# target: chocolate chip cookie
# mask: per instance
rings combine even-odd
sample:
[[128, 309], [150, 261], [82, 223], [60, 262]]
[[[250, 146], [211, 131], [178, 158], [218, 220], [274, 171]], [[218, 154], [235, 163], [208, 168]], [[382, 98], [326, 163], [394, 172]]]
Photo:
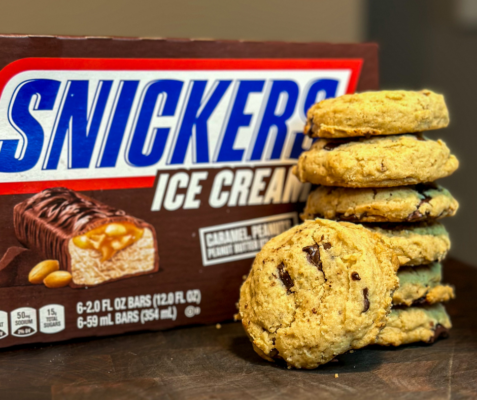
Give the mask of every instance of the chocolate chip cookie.
[[442, 261], [445, 257], [450, 249], [450, 241], [448, 232], [442, 224], [438, 222], [432, 223], [408, 224], [392, 224], [366, 225], [367, 228], [385, 237], [389, 240], [391, 247], [398, 257], [401, 266], [413, 266], [427, 264], [437, 261]]
[[307, 114], [307, 123], [305, 127], [305, 133], [312, 137], [338, 138], [347, 137], [385, 135], [419, 132], [447, 127], [449, 123], [448, 111], [443, 96], [428, 90], [416, 91], [407, 91], [399, 90], [392, 91], [368, 92], [341, 96], [337, 98], [323, 100], [310, 108]]
[[411, 185], [430, 182], [450, 175], [457, 169], [459, 164], [457, 159], [442, 140], [430, 140], [421, 135], [412, 135], [408, 134], [382, 137], [337, 140], [319, 139], [310, 150], [301, 154], [298, 161], [298, 165], [294, 167], [294, 172], [301, 182], [308, 182], [328, 186], [353, 187], [361, 188], [374, 187], [390, 187]]
[[239, 310], [244, 328], [258, 354], [269, 361], [282, 359], [292, 368], [313, 368], [332, 360], [336, 355], [374, 343], [377, 335], [384, 325], [391, 306], [391, 293], [397, 286], [397, 259], [381, 236], [374, 234], [361, 226], [348, 223], [317, 219], [292, 228], [269, 241], [257, 255], [249, 275], [241, 288]]
[[435, 341], [439, 337], [448, 335], [448, 331], [452, 326], [450, 319], [443, 305], [439, 303], [428, 306], [418, 306], [399, 308], [400, 307], [393, 308], [389, 316], [386, 326], [380, 333], [376, 344], [390, 346], [396, 346], [421, 341], [431, 343]]
[[398, 272], [399, 283], [399, 287], [393, 294], [393, 305], [405, 305], [407, 306], [423, 304], [433, 304], [439, 302], [445, 302], [455, 297], [453, 287], [449, 285], [445, 285], [441, 283], [442, 279], [442, 266], [439, 262], [428, 265], [400, 268]]
[[455, 215], [459, 205], [448, 190], [439, 185], [431, 183], [391, 188], [368, 188], [358, 189], [320, 186], [309, 195], [305, 209], [301, 216], [303, 220], [308, 219], [323, 218], [353, 222], [366, 222], [370, 223], [383, 222], [416, 222], [447, 217]]

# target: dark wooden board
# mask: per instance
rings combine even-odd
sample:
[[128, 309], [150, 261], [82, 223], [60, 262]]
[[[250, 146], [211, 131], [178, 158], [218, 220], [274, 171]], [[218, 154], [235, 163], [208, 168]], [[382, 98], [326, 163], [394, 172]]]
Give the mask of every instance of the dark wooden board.
[[312, 371], [286, 369], [262, 360], [255, 354], [239, 323], [226, 323], [218, 330], [215, 325], [83, 340], [49, 345], [19, 347], [0, 351], [0, 399], [115, 399], [245, 399], [249, 398], [266, 399], [284, 398], [289, 399], [358, 399], [362, 398], [389, 399], [454, 399], [477, 398], [477, 269], [454, 260], [445, 262], [445, 281], [455, 285], [458, 297], [447, 305], [454, 325], [449, 339], [440, 340], [433, 345], [410, 345], [397, 348], [382, 348], [375, 346], [342, 356], [339, 360]]

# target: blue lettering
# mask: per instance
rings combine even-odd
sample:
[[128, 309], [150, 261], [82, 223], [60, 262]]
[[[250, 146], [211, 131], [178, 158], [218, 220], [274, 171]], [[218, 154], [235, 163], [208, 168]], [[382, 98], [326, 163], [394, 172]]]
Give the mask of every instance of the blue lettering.
[[336, 94], [339, 81], [335, 79], [321, 79], [316, 81], [311, 85], [307, 94], [306, 99], [304, 103], [304, 114], [306, 115], [309, 108], [317, 102], [317, 98], [320, 93], [319, 99], [320, 101], [327, 98], [331, 98], [336, 97]]
[[[251, 160], [261, 160], [268, 136], [272, 127], [276, 127], [276, 132], [274, 144], [270, 159], [280, 159], [287, 135], [288, 128], [285, 122], [293, 115], [298, 97], [299, 91], [297, 83], [293, 81], [283, 80], [279, 81], [274, 81], [270, 93], [259, 130], [258, 131], [251, 157]], [[275, 114], [280, 96], [283, 93], [287, 94], [287, 101], [285, 105], [284, 110], [279, 116]]]
[[150, 151], [145, 155], [143, 151], [157, 99], [160, 94], [165, 94], [166, 96], [160, 116], [174, 116], [182, 88], [184, 82], [175, 80], [160, 80], [149, 85], [143, 100], [141, 109], [131, 142], [128, 155], [128, 162], [133, 165], [139, 167], [145, 167], [153, 165], [162, 158], [169, 133], [170, 128], [154, 128], [153, 133], [152, 145]]
[[[170, 163], [173, 164], [183, 164], [191, 138], [194, 135], [194, 139], [195, 154], [193, 152], [194, 162], [199, 163], [209, 163], [209, 157], [208, 128], [207, 124], [208, 120], [232, 82], [228, 80], [226, 81], [218, 81], [213, 92], [204, 105], [204, 92], [208, 81], [194, 81], [187, 105], [178, 135], [177, 140]], [[195, 126], [195, 135], [193, 132]]]
[[44, 135], [43, 129], [39, 122], [30, 114], [29, 108], [32, 98], [36, 97], [36, 101], [33, 108], [35, 110], [52, 110], [54, 106], [55, 101], [60, 85], [59, 81], [44, 79], [38, 79], [25, 82], [19, 88], [13, 103], [10, 107], [11, 125], [20, 133], [23, 138], [23, 146], [22, 153], [19, 158], [15, 158], [16, 151], [19, 144], [19, 140], [5, 140], [1, 141], [0, 160], [0, 172], [11, 173], [26, 171], [34, 167], [38, 161], [43, 147]]
[[119, 96], [111, 124], [104, 147], [103, 153], [99, 165], [100, 168], [111, 167], [115, 167], [118, 159], [119, 152], [123, 139], [126, 127], [134, 100], [139, 83], [139, 81], [122, 81]]
[[93, 104], [92, 115], [88, 120], [88, 90], [89, 82], [82, 80], [68, 81], [66, 96], [57, 127], [50, 143], [49, 156], [44, 169], [48, 170], [57, 169], [63, 146], [67, 135], [68, 135], [68, 167], [73, 169], [89, 167], [97, 136], [113, 81], [100, 81]]
[[289, 159], [298, 159], [304, 149], [303, 148], [303, 141], [305, 137], [305, 136], [303, 132], [295, 132], [295, 138], [290, 155]]
[[240, 81], [236, 96], [224, 134], [217, 160], [219, 162], [224, 162], [241, 161], [243, 158], [244, 149], [236, 149], [233, 147], [235, 142], [236, 137], [240, 128], [249, 126], [253, 114], [245, 114], [244, 111], [250, 93], [260, 93], [263, 89], [265, 81], [263, 80], [257, 80], [253, 81]]
[[[336, 97], [336, 93], [338, 85], [338, 80], [332, 79], [321, 79], [314, 82], [310, 87], [305, 99], [304, 106], [304, 116], [310, 107], [318, 101], [324, 100], [326, 98]], [[303, 132], [295, 132], [295, 138], [290, 155], [290, 159], [298, 159], [301, 153], [307, 149], [303, 148], [303, 143], [305, 136]], [[318, 139], [314, 138], [312, 144]]]
[[[304, 151], [309, 150], [311, 146], [309, 146], [306, 148], [303, 147], [303, 142], [306, 136], [303, 132], [295, 132], [295, 137], [291, 152], [289, 158], [292, 159], [298, 159], [299, 157], [303, 152]], [[312, 144], [319, 139], [317, 138], [313, 138], [313, 139], [311, 143]]]

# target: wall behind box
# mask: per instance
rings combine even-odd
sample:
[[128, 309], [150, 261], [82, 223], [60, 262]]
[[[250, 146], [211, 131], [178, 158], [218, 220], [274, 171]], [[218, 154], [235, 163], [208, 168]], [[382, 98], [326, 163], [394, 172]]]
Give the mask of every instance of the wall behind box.
[[141, 0], [132, 2], [128, 0], [90, 0], [61, 2], [53, 0], [21, 0], [15, 1], [3, 2], [0, 18], [0, 33], [15, 33], [100, 36], [109, 35], [124, 36], [231, 39], [262, 40], [351, 42], [362, 41], [364, 33], [364, 0], [322, 0], [318, 1], [298, 0], [250, 0], [232, 1], [210, 0]]
[[477, 173], [477, 161], [476, 157], [477, 137], [475, 130], [477, 125], [475, 93], [477, 92], [477, 81], [475, 73], [477, 69], [477, 32], [475, 28], [461, 23], [459, 1], [439, 1], [427, 0], [418, 2], [412, 1], [391, 0], [387, 1], [369, 0], [369, 14], [368, 39], [380, 43], [381, 83], [383, 89], [403, 88], [412, 90], [428, 88], [444, 94], [450, 113], [450, 126], [445, 130], [427, 133], [430, 138], [442, 138], [460, 161], [460, 167], [452, 177], [442, 180], [442, 185], [448, 188], [461, 205], [456, 217], [443, 220], [450, 233], [452, 241], [451, 255], [472, 265], [476, 265], [475, 248], [475, 240], [477, 232], [477, 209], [474, 202], [477, 197], [476, 177]]

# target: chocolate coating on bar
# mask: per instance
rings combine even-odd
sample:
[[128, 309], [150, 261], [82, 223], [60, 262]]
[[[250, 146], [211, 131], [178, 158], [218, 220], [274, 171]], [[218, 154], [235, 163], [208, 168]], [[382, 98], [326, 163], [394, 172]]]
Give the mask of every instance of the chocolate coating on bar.
[[70, 270], [70, 257], [68, 249], [69, 240], [99, 226], [113, 222], [130, 222], [141, 228], [149, 228], [153, 233], [155, 242], [155, 231], [153, 227], [141, 220], [128, 215], [123, 211], [114, 208], [89, 197], [66, 188], [57, 187], [45, 190], [18, 204], [14, 208], [14, 227], [17, 238], [27, 248], [38, 251], [46, 259], [57, 259], [60, 263], [60, 268]]
[[47, 189], [22, 203], [17, 205], [18, 211], [25, 213], [33, 213], [36, 219], [41, 220], [45, 223], [54, 227], [56, 231], [64, 233], [70, 236], [74, 233], [78, 234], [95, 221], [115, 217], [122, 217], [127, 215], [124, 211], [113, 208], [98, 201], [65, 188], [54, 188]]

